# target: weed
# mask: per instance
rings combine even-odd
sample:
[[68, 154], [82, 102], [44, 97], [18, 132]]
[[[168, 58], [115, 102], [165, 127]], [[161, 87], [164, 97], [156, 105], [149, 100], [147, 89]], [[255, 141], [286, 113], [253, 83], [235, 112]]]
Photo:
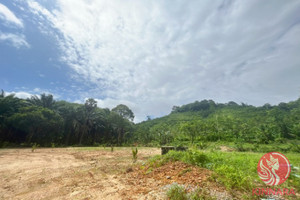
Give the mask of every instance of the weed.
[[295, 152], [300, 153], [300, 144], [292, 143], [292, 145], [291, 149]]
[[201, 142], [197, 144], [197, 147], [202, 150], [207, 148], [208, 146], [208, 144], [203, 142]]
[[55, 143], [51, 143], [51, 147], [54, 148], [55, 148]]
[[192, 171], [192, 169], [190, 168], [186, 168], [188, 169], [184, 169], [177, 175], [180, 176], [181, 176], [186, 173]]
[[151, 166], [150, 169], [149, 167], [145, 173], [146, 175], [151, 173], [153, 170], [153, 168]]
[[115, 151], [114, 150], [114, 147], [112, 145], [111, 147], [111, 152]]
[[177, 184], [173, 184], [167, 192], [167, 197], [171, 200], [188, 200], [187, 194], [185, 192], [184, 188], [181, 186]]
[[236, 142], [235, 145], [236, 150], [240, 152], [242, 152], [246, 151], [246, 148], [245, 148], [243, 143], [241, 142]]
[[213, 200], [217, 198], [213, 197], [212, 197], [209, 191], [210, 190], [208, 190], [204, 188], [195, 188], [194, 191], [193, 191], [189, 193], [185, 191], [184, 187], [176, 183], [174, 184], [173, 184], [167, 192], [167, 197], [171, 200]]
[[183, 161], [193, 165], [201, 166], [202, 167], [207, 163], [208, 163], [209, 160], [207, 156], [203, 153], [199, 151], [189, 151], [187, 152], [186, 152], [184, 156]]
[[33, 143], [32, 148], [32, 152], [34, 152], [40, 145], [36, 143]]
[[137, 158], [138, 150], [136, 147], [134, 151], [133, 147], [132, 150], [133, 162], [136, 162]]
[[188, 199], [191, 200], [213, 200], [217, 198], [213, 197], [212, 197], [210, 193], [207, 189], [203, 188], [196, 188], [194, 191], [188, 194]]

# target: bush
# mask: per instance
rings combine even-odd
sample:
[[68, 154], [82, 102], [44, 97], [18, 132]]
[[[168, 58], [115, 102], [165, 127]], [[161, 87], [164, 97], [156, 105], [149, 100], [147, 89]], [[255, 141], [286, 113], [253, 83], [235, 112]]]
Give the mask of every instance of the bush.
[[167, 192], [167, 197], [171, 200], [187, 200], [188, 198], [183, 187], [177, 184], [173, 184]]
[[240, 152], [242, 152], [246, 151], [246, 148], [245, 148], [243, 143], [241, 142], [236, 142], [235, 145], [236, 150]]
[[292, 143], [291, 151], [292, 150], [294, 152], [300, 153], [300, 144]]
[[212, 197], [209, 191], [209, 190], [202, 188], [195, 188], [195, 190], [189, 193], [185, 191], [184, 187], [176, 183], [174, 184], [173, 184], [167, 192], [167, 195], [168, 199], [173, 200], [213, 200], [217, 198], [213, 197]]
[[189, 151], [184, 154], [183, 161], [193, 165], [201, 166], [201, 167], [205, 166], [206, 162], [207, 164], [209, 160], [208, 158], [204, 153], [197, 151]]
[[208, 146], [208, 144], [203, 142], [201, 142], [197, 144], [197, 148], [198, 148], [202, 150], [207, 148]]
[[192, 192], [188, 194], [188, 199], [193, 200], [213, 200], [217, 198], [213, 197], [212, 197], [210, 193], [207, 189], [203, 188], [198, 188], [196, 189]]
[[1, 143], [0, 142], [0, 147], [3, 148], [5, 148], [9, 146], [9, 142], [5, 141]]
[[33, 143], [32, 146], [32, 152], [34, 152], [40, 145], [36, 143]]

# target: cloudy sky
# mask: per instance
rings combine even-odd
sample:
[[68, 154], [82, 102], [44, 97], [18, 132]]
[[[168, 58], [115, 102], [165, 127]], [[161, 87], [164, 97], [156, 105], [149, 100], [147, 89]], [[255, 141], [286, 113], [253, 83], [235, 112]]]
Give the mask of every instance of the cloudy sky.
[[147, 115], [157, 117], [170, 113], [172, 106], [185, 104], [204, 99], [212, 99], [217, 102], [235, 101], [255, 105], [274, 104], [296, 100], [300, 95], [300, 0], [253, 0], [249, 1], [239, 0], [217, 0], [211, 1], [187, 0], [169, 0], [159, 1], [137, 0], [0, 0], [0, 88], [7, 92], [13, 92], [24, 99], [32, 94], [51, 93], [56, 98], [76, 102], [83, 102], [89, 97], [97, 99], [99, 107], [111, 108], [121, 103], [128, 105], [135, 113], [137, 122], [145, 119]]

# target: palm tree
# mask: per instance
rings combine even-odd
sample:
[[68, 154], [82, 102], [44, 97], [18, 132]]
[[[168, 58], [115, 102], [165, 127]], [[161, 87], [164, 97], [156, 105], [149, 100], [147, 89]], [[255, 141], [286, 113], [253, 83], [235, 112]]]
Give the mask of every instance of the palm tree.
[[31, 96], [31, 98], [26, 100], [29, 102], [33, 105], [40, 106], [45, 107], [43, 108], [53, 109], [54, 103], [55, 105], [55, 100], [53, 99], [53, 95], [49, 94], [47, 95], [44, 93], [40, 95], [40, 99], [39, 97], [35, 95]]

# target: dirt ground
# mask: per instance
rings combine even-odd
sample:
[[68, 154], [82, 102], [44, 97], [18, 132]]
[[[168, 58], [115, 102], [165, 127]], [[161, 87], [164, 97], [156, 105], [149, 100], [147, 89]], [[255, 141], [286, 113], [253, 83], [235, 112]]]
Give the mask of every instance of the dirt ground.
[[[132, 166], [132, 157], [130, 148], [115, 148], [114, 152], [110, 152], [110, 148], [102, 148], [90, 150], [83, 148], [65, 148], [43, 149], [41, 148], [32, 153], [30, 149], [10, 149], [0, 150], [0, 199], [26, 199], [30, 200], [39, 199], [157, 199], [156, 194], [135, 194], [125, 195], [123, 191], [129, 190], [133, 187], [127, 183], [126, 170]], [[154, 148], [140, 148], [138, 155], [138, 163], [142, 162], [151, 156], [160, 154], [160, 149]]]
[[[186, 185], [187, 189], [199, 186], [204, 188], [208, 186], [209, 181], [207, 181], [211, 173], [209, 170], [201, 169], [178, 162], [170, 163], [155, 169], [143, 168], [145, 162], [149, 157], [160, 154], [160, 149], [156, 148], [139, 148], [137, 163], [133, 164], [131, 148], [115, 148], [113, 152], [108, 148], [86, 148], [40, 148], [33, 152], [29, 149], [0, 149], [0, 199], [11, 199], [15, 200], [20, 199], [28, 200], [43, 199], [78, 199], [82, 200], [95, 199], [114, 199], [118, 200], [123, 199], [143, 199], [152, 200], [167, 199], [166, 194], [167, 189], [174, 183]], [[224, 189], [216, 185], [210, 185], [209, 188], [215, 188], [208, 192], [219, 199], [231, 199]]]

